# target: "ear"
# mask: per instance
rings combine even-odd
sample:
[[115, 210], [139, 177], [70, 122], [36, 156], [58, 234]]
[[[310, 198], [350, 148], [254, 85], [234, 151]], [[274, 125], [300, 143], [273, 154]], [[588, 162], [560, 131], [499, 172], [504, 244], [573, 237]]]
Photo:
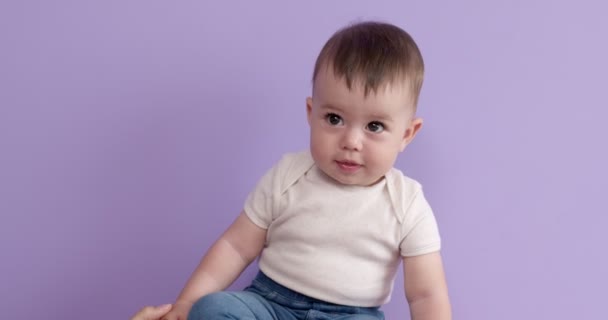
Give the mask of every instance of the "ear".
[[309, 125], [311, 124], [312, 112], [312, 108], [313, 102], [312, 97], [307, 97], [306, 100], [306, 104], [307, 120]]
[[401, 145], [400, 150], [401, 151], [403, 151], [407, 145], [411, 142], [422, 127], [423, 123], [423, 119], [421, 118], [415, 118], [411, 120], [411, 121], [404, 134]]

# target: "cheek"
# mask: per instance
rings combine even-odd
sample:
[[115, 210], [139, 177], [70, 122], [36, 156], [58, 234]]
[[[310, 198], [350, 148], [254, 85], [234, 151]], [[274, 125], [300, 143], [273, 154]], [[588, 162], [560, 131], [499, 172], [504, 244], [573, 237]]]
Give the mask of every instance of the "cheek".
[[400, 143], [391, 139], [383, 141], [379, 140], [375, 141], [364, 148], [368, 151], [367, 154], [371, 156], [370, 161], [381, 167], [387, 166], [393, 163], [397, 156], [399, 152]]
[[325, 144], [329, 144], [333, 140], [333, 136], [329, 130], [321, 125], [317, 125], [317, 126], [313, 128], [311, 133], [311, 137], [316, 143]]
[[329, 152], [333, 149], [332, 146], [334, 146], [333, 140], [331, 136], [327, 135], [318, 135], [316, 139], [315, 143], [318, 147], [318, 148], [323, 150], [325, 153]]
[[321, 129], [320, 131], [318, 128], [316, 130], [312, 130], [310, 140], [311, 146], [311, 150], [312, 148], [314, 152], [319, 153], [323, 153], [323, 150], [327, 149], [329, 139], [326, 134], [324, 134]]

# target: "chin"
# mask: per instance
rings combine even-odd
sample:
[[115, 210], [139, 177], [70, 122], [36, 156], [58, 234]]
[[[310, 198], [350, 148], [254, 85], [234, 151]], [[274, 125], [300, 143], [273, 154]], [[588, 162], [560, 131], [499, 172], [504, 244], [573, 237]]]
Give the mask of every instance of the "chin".
[[361, 185], [358, 181], [346, 181], [335, 179], [335, 180], [344, 185], [354, 186]]
[[348, 178], [341, 177], [343, 178], [332, 176], [334, 175], [330, 175], [330, 177], [339, 183], [343, 185], [354, 186], [364, 186], [374, 184], [372, 183], [368, 183], [365, 181], [361, 181], [360, 179], [354, 178]]

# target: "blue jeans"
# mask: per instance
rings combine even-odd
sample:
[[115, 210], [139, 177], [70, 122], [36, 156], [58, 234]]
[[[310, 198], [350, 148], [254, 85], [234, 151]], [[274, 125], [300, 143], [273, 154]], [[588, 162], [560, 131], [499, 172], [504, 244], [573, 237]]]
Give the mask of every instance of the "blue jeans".
[[384, 313], [377, 307], [357, 307], [340, 305], [329, 303], [306, 296], [293, 291], [275, 282], [260, 271], [251, 284], [241, 292], [218, 292], [207, 295], [198, 300], [193, 306], [187, 320], [202, 320], [231, 319], [252, 320], [257, 319], [296, 320], [384, 320]]

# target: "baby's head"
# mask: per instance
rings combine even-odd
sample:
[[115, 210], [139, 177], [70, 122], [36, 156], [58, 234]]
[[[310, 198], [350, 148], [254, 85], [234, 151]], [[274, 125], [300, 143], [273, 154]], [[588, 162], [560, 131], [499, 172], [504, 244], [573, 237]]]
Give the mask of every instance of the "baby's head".
[[313, 75], [313, 95], [307, 99], [307, 113], [311, 131], [311, 152], [318, 167], [329, 176], [341, 183], [351, 185], [370, 185], [380, 180], [393, 166], [397, 156], [412, 140], [422, 125], [422, 120], [414, 116], [423, 80], [424, 68], [423, 60], [417, 45], [407, 33], [394, 25], [376, 22], [364, 22], [352, 25], [338, 31], [326, 42], [317, 59]]

